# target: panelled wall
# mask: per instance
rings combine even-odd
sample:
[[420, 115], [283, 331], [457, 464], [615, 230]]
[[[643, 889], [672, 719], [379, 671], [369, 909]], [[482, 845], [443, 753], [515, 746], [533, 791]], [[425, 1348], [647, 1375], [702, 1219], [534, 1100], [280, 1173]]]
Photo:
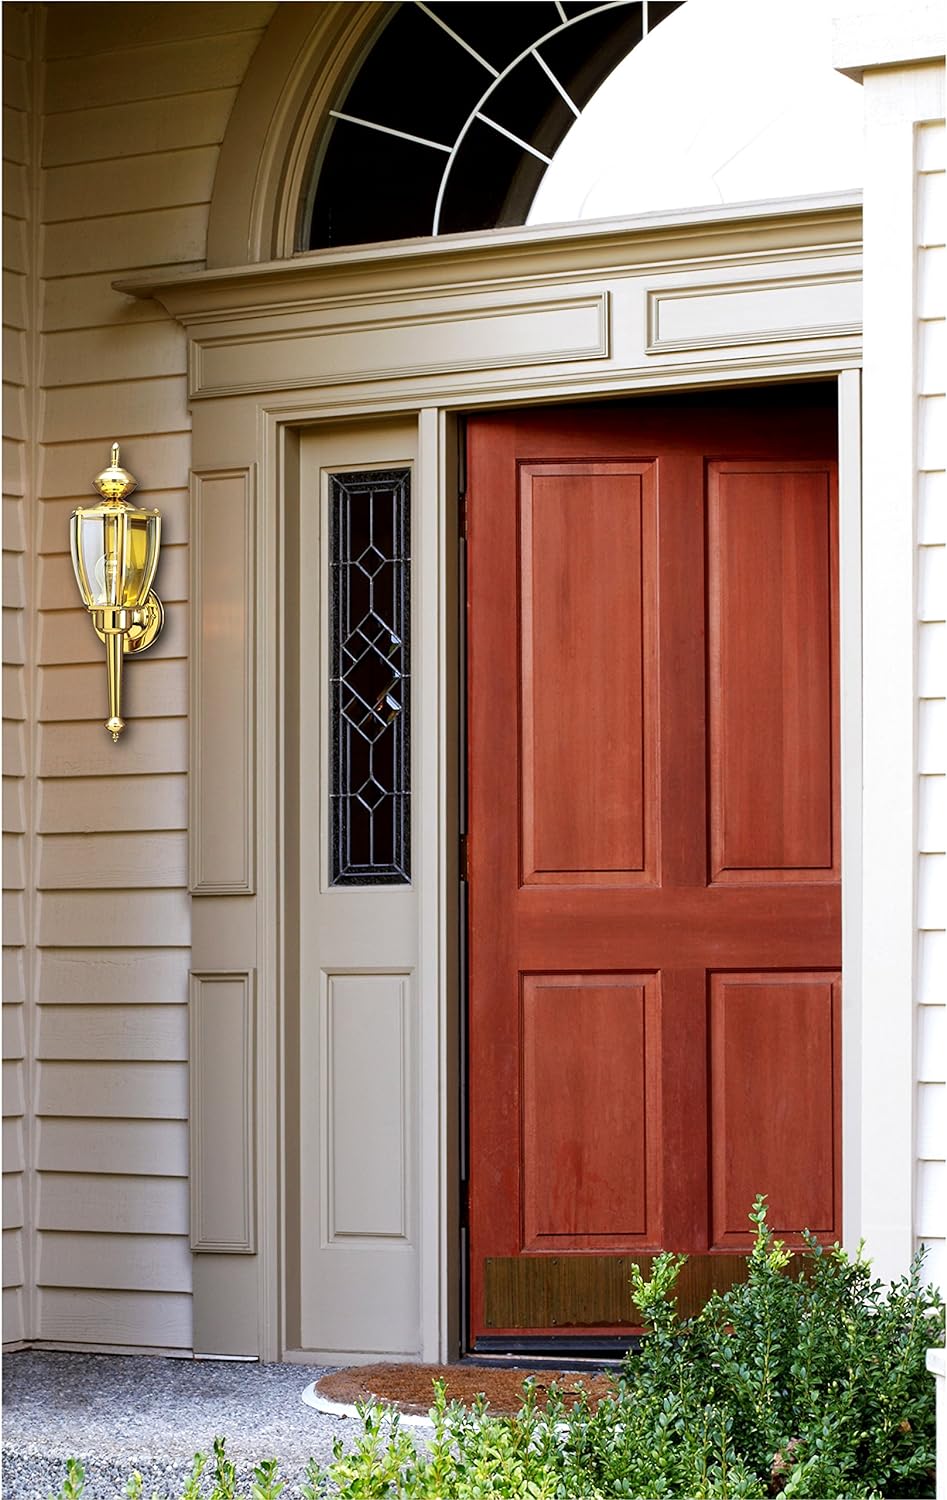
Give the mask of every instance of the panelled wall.
[[945, 1138], [947, 1134], [947, 932], [947, 796], [947, 623], [947, 514], [945, 378], [947, 374], [947, 292], [945, 288], [945, 229], [947, 225], [947, 139], [943, 122], [921, 124], [916, 132], [917, 322], [917, 622], [918, 772], [917, 793], [918, 862], [917, 883], [918, 966], [916, 996], [917, 1078], [917, 1169], [915, 1219], [917, 1238], [929, 1246], [928, 1275], [942, 1287], [947, 1286]]
[[[47, 7], [40, 214], [41, 362], [38, 377], [42, 418], [36, 515], [35, 823], [34, 1205], [36, 1304], [32, 1338], [63, 1344], [190, 1350], [191, 1344], [191, 1260], [188, 1241], [187, 1008], [190, 920], [186, 889], [187, 495], [190, 448], [183, 331], [154, 303], [133, 301], [111, 290], [114, 278], [148, 268], [201, 264], [217, 154], [235, 96], [273, 4], [57, 5]], [[157, 584], [168, 621], [159, 643], [125, 676], [126, 733], [114, 746], [102, 726], [107, 713], [103, 651], [77, 598], [68, 552], [68, 514], [94, 499], [90, 480], [106, 464], [112, 439], [141, 483], [136, 499], [163, 512], [165, 537]]]
[[35, 282], [31, 269], [36, 225], [33, 205], [36, 143], [34, 55], [39, 34], [34, 6], [7, 5], [3, 16], [3, 361], [4, 383], [3, 424], [3, 888], [3, 1337], [10, 1344], [29, 1337], [28, 1128], [26, 1101], [28, 1090], [26, 1000], [30, 967], [30, 726], [31, 569], [29, 544], [34, 435], [31, 385], [35, 332]]

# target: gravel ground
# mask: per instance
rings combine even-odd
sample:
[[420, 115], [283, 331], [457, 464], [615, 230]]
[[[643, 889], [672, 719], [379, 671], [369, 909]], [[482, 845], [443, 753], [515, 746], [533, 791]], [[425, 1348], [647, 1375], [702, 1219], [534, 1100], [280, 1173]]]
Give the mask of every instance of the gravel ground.
[[84, 1500], [117, 1500], [132, 1469], [139, 1469], [145, 1481], [144, 1494], [177, 1499], [195, 1450], [209, 1451], [215, 1435], [222, 1434], [246, 1489], [253, 1464], [275, 1456], [287, 1486], [282, 1500], [297, 1496], [309, 1456], [328, 1463], [334, 1438], [352, 1439], [358, 1430], [356, 1421], [321, 1414], [301, 1403], [303, 1388], [326, 1371], [321, 1367], [25, 1351], [6, 1356], [3, 1371], [3, 1500], [45, 1500], [48, 1493], [58, 1494], [67, 1456], [82, 1459], [87, 1476]]

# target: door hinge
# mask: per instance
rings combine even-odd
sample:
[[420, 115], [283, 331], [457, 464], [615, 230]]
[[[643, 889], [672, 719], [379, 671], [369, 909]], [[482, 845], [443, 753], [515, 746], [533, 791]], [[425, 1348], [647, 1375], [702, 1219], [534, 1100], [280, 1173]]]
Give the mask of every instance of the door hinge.
[[459, 877], [462, 882], [469, 883], [470, 875], [470, 844], [469, 835], [461, 834], [459, 844]]
[[458, 494], [458, 533], [460, 539], [466, 539], [467, 535], [468, 503], [468, 498], [466, 490]]

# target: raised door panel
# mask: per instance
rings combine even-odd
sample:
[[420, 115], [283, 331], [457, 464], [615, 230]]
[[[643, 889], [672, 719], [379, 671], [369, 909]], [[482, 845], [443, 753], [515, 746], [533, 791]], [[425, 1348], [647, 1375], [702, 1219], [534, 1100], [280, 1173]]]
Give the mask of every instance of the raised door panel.
[[572, 462], [520, 465], [520, 610], [521, 632], [523, 880], [525, 884], [640, 882], [654, 880], [656, 819], [655, 526], [654, 464]]
[[525, 1250], [600, 1249], [652, 1240], [656, 1232], [655, 1172], [658, 1105], [654, 1054], [658, 1043], [658, 989], [655, 975], [524, 975], [522, 1002], [523, 1072], [522, 1170]]
[[803, 1227], [831, 1240], [841, 1232], [838, 1171], [840, 1119], [839, 1074], [840, 979], [836, 973], [717, 973], [710, 977], [710, 1038], [712, 1177], [712, 1248], [731, 1249], [750, 1245], [746, 1211], [758, 1193], [767, 1193], [770, 1226], [785, 1238], [796, 1241]]
[[781, 461], [712, 462], [708, 468], [710, 818], [713, 879], [772, 882], [837, 879], [836, 693], [836, 608], [833, 588], [835, 512], [833, 477], [828, 465]]

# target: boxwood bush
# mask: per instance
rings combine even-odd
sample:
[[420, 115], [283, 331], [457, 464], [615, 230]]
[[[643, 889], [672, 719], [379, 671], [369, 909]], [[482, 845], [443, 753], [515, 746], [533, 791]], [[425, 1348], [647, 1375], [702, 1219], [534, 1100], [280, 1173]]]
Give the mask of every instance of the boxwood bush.
[[[553, 1392], [546, 1408], [538, 1408], [527, 1380], [522, 1410], [512, 1419], [446, 1402], [442, 1386], [434, 1389], [433, 1435], [421, 1445], [398, 1426], [397, 1416], [374, 1406], [361, 1409], [361, 1430], [351, 1451], [336, 1442], [334, 1460], [324, 1472], [313, 1463], [297, 1493], [308, 1499], [484, 1500], [488, 1497], [521, 1497], [525, 1500], [653, 1500], [716, 1497], [842, 1497], [846, 1500], [934, 1495], [934, 1388], [925, 1366], [926, 1349], [943, 1340], [944, 1314], [939, 1294], [922, 1284], [920, 1255], [906, 1276], [889, 1287], [872, 1277], [869, 1260], [836, 1247], [826, 1250], [807, 1234], [805, 1254], [793, 1258], [767, 1228], [765, 1199], [758, 1198], [750, 1215], [756, 1233], [747, 1282], [712, 1296], [697, 1317], [678, 1318], [674, 1293], [684, 1256], [656, 1256], [648, 1281], [635, 1268], [630, 1291], [649, 1335], [626, 1360], [610, 1395], [593, 1408], [584, 1398], [569, 1407]], [[211, 1460], [198, 1454], [182, 1500], [290, 1500], [273, 1460], [260, 1464], [248, 1491], [241, 1489], [221, 1439]], [[58, 1500], [79, 1500], [83, 1482], [81, 1468], [73, 1462]], [[125, 1489], [130, 1500], [145, 1500], [135, 1475]]]

